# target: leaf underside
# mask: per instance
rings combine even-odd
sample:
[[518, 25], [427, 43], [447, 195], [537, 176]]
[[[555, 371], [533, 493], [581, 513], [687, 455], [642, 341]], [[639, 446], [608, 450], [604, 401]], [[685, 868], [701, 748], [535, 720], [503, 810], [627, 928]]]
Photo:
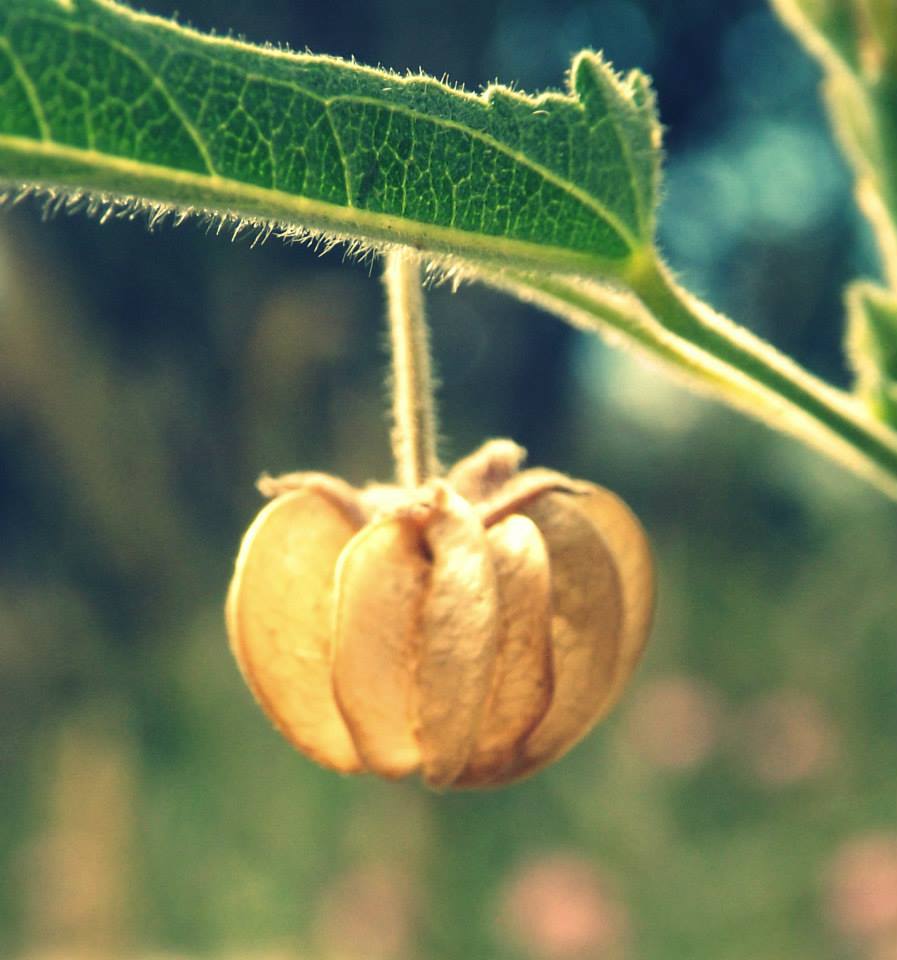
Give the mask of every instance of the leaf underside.
[[106, 0], [5, 0], [0, 11], [0, 182], [123, 197], [349, 236], [377, 243], [398, 242], [475, 259], [541, 262], [561, 269], [617, 272], [652, 241], [660, 154], [659, 127], [648, 79], [636, 71], [620, 79], [597, 54], [585, 51], [573, 60], [567, 93], [545, 93], [533, 98], [495, 84], [478, 96], [423, 76], [403, 76], [333, 58], [253, 46], [230, 38], [210, 37]]

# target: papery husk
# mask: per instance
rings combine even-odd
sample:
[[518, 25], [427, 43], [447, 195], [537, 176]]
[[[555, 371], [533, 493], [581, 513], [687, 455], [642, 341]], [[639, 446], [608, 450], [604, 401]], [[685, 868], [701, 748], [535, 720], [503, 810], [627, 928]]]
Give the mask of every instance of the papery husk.
[[362, 771], [362, 764], [331, 689], [331, 631], [334, 573], [339, 555], [356, 532], [356, 518], [325, 495], [311, 488], [292, 491], [269, 503], [254, 520], [242, 542], [228, 596], [226, 612], [231, 649], [254, 696], [277, 727], [292, 744], [322, 765], [346, 773]]
[[610, 491], [542, 468], [517, 472], [525, 451], [509, 440], [494, 440], [457, 464], [447, 476], [411, 491], [390, 485], [372, 485], [358, 492], [339, 479], [308, 473], [263, 479], [261, 489], [277, 498], [258, 515], [243, 540], [227, 602], [228, 629], [234, 654], [256, 698], [288, 740], [320, 764], [346, 773], [368, 771], [394, 780], [418, 770], [426, 784], [437, 789], [495, 786], [526, 777], [567, 753], [617, 701], [646, 644], [653, 611], [653, 565], [646, 535], [628, 507]]

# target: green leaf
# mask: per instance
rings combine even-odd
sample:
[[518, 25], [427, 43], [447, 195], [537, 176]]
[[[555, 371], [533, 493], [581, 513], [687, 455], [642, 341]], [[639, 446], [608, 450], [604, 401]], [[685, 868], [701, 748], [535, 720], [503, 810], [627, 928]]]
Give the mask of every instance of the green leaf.
[[4, 0], [0, 14], [0, 182], [33, 184], [59, 191], [87, 191], [113, 198], [134, 197], [179, 209], [197, 210], [381, 244], [400, 243], [468, 259], [534, 265], [573, 272], [621, 276], [653, 243], [661, 137], [649, 81], [636, 71], [620, 79], [597, 53], [582, 52], [573, 60], [567, 94], [546, 93], [534, 98], [497, 85], [476, 96], [423, 76], [402, 76], [325, 56], [292, 53], [201, 34], [105, 0]]
[[892, 160], [897, 154], [897, 16], [893, 0], [770, 0], [774, 9], [820, 63], [825, 71], [824, 95], [836, 134], [856, 176], [858, 203], [873, 227], [888, 284], [897, 291], [897, 167]]
[[897, 428], [897, 296], [869, 282], [856, 282], [847, 291], [848, 321], [847, 347], [852, 366], [857, 376], [857, 392], [880, 419]]

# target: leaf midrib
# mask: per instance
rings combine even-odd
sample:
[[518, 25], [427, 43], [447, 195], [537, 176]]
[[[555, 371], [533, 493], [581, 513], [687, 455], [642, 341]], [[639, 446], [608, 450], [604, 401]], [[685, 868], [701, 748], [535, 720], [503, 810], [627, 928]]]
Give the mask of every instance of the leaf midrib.
[[[434, 256], [452, 256], [452, 262], [511, 262], [588, 277], [612, 266], [618, 277], [638, 267], [639, 253], [635, 252], [629, 262], [604, 258], [599, 254], [575, 250], [557, 245], [544, 245], [503, 235], [482, 233], [339, 204], [219, 176], [212, 177], [199, 172], [171, 168], [49, 141], [0, 134], [0, 147], [25, 157], [40, 153], [52, 160], [74, 163], [126, 177], [131, 187], [109, 195], [110, 204], [116, 196], [120, 202], [146, 207], [154, 220], [164, 211], [209, 215], [253, 225], [285, 229], [286, 234], [300, 237], [324, 235], [340, 240], [357, 240], [359, 233], [366, 233], [371, 244], [400, 243], [433, 251]], [[220, 199], [224, 194], [230, 208], [226, 210], [207, 200], [188, 200], [180, 203], [140, 188], [141, 183], [162, 183], [192, 190], [207, 187]], [[35, 189], [48, 191], [51, 196], [68, 193], [74, 196], [94, 193], [80, 173], [69, 182], [30, 176], [29, 182]], [[9, 187], [23, 181], [15, 179], [5, 181]], [[4, 182], [0, 180], [0, 200], [2, 200]], [[232, 204], [246, 201], [246, 209]]]

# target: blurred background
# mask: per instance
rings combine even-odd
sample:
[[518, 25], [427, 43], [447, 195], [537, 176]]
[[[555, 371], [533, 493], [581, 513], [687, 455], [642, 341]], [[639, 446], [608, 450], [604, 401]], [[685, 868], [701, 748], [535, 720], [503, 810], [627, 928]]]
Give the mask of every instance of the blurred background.
[[[654, 540], [660, 581], [656, 628], [644, 662], [615, 714], [559, 764], [524, 784], [495, 793], [446, 795], [323, 772], [290, 750], [255, 706], [228, 653], [221, 609], [239, 539], [261, 503], [252, 485], [260, 471], [325, 470], [356, 482], [391, 478], [379, 267], [272, 241], [254, 248], [189, 224], [149, 231], [141, 219], [100, 224], [81, 215], [43, 218], [39, 202], [0, 211], [0, 957], [37, 959], [200, 958], [260, 960], [625, 960], [897, 958], [897, 698], [896, 507], [804, 448], [670, 383], [662, 372], [484, 288], [436, 289], [428, 296], [441, 386], [442, 456], [449, 463], [491, 436], [510, 436], [530, 449], [530, 461], [611, 486], [634, 506]], [[560, 86], [573, 51], [601, 47], [620, 69], [639, 65], [654, 76], [668, 146], [660, 244], [687, 285], [827, 378], [844, 385], [841, 290], [850, 277], [877, 274], [870, 236], [851, 204], [851, 184], [817, 99], [818, 72], [760, 0], [488, 0], [297, 3], [292, 0], [146, 0], [149, 8], [212, 30], [451, 77], [475, 90], [496, 77], [529, 90]]]

